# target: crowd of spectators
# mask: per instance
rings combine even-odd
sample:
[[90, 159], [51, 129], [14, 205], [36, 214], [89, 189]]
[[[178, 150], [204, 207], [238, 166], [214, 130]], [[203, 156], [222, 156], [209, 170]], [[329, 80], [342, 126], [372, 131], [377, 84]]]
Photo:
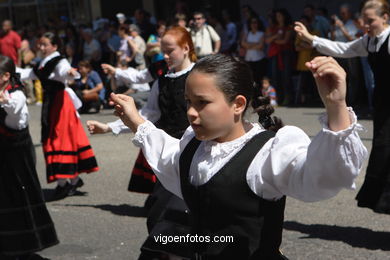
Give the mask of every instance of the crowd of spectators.
[[[9, 56], [21, 67], [31, 67], [38, 63], [42, 56], [37, 46], [40, 35], [48, 31], [56, 33], [62, 40], [63, 44], [60, 50], [74, 68], [78, 69], [82, 76], [80, 80], [69, 83], [69, 87], [73, 88], [85, 105], [78, 112], [85, 113], [99, 112], [101, 108], [109, 107], [107, 100], [110, 91], [125, 93], [141, 97], [138, 105], [142, 105], [150, 88], [122, 82], [116, 83], [111, 74], [104, 74], [100, 64], [109, 64], [122, 70], [131, 69], [141, 70], [147, 68], [150, 64], [164, 59], [160, 45], [160, 39], [167, 27], [174, 25], [184, 26], [190, 32], [198, 59], [219, 52], [239, 57], [245, 60], [251, 68], [261, 93], [264, 76], [268, 85], [273, 86], [272, 98], [275, 105], [288, 106], [315, 106], [321, 104], [315, 88], [314, 80], [304, 63], [320, 54], [294, 34], [293, 20], [289, 12], [283, 8], [271, 10], [266, 17], [259, 16], [248, 4], [241, 8], [241, 19], [234, 20], [228, 10], [222, 10], [218, 13], [213, 13], [197, 11], [190, 14], [178, 12], [170, 18], [163, 20], [157, 20], [143, 9], [138, 9], [131, 15], [117, 12], [115, 20], [103, 18], [97, 19], [90, 24], [83, 24], [71, 21], [65, 16], [38, 27], [31, 24], [13, 30], [11, 21], [3, 20], [0, 38], [0, 54]], [[352, 13], [349, 5], [340, 5], [339, 13], [328, 16], [326, 8], [316, 8], [312, 5], [307, 4], [298, 20], [305, 24], [312, 34], [338, 41], [351, 41], [362, 35], [364, 31], [359, 14]], [[348, 73], [348, 95], [347, 102], [356, 109], [366, 109], [369, 113], [372, 108], [371, 100], [374, 84], [367, 61], [359, 58], [337, 60]], [[39, 82], [25, 82], [28, 103], [41, 104], [41, 91]]]

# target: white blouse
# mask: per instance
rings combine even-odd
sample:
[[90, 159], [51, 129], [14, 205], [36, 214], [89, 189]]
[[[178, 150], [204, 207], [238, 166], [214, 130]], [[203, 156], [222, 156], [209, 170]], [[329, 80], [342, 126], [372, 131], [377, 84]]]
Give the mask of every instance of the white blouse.
[[[147, 102], [144, 107], [139, 110], [140, 115], [146, 120], [148, 120], [154, 123], [159, 119], [161, 115], [161, 111], [160, 111], [158, 99], [159, 95], [159, 91], [158, 80], [153, 83]], [[115, 135], [122, 133], [130, 132], [130, 129], [126, 126], [124, 124], [119, 118], [118, 120], [111, 122], [107, 123], [107, 124]], [[165, 75], [165, 77], [172, 78], [176, 78], [186, 73], [192, 69], [195, 63], [191, 63], [191, 65], [185, 69], [178, 72], [170, 72]], [[135, 72], [131, 74], [136, 75]]]
[[[71, 88], [67, 87], [67, 85], [70, 80], [79, 79], [81, 76], [78, 72], [75, 77], [73, 75], [69, 75], [68, 71], [72, 68], [68, 60], [64, 58], [59, 61], [54, 70], [49, 76], [49, 79], [61, 82], [66, 86], [65, 90], [69, 95], [76, 109], [76, 110], [82, 106], [82, 102], [77, 96]], [[30, 80], [28, 79], [34, 80], [38, 79], [34, 72], [32, 68], [21, 68], [17, 67], [16, 70], [17, 73], [20, 73], [21, 80]], [[56, 51], [43, 59], [40, 63], [40, 68], [44, 67], [48, 61], [60, 55], [60, 53]]]
[[[79, 74], [75, 77], [71, 75], [67, 74], [71, 68], [71, 66], [68, 61], [64, 58], [65, 59], [61, 59], [57, 65], [52, 73], [50, 74], [49, 79], [54, 80], [61, 82], [66, 85], [67, 85], [68, 81], [80, 78], [80, 74]], [[35, 80], [39, 78], [35, 75], [35, 74], [32, 68], [16, 68], [18, 74], [19, 72], [21, 76], [21, 80], [29, 80], [27, 79]], [[61, 54], [57, 51], [53, 53], [44, 58], [40, 63], [40, 67], [44, 67], [48, 61], [60, 55]]]
[[125, 85], [134, 84], [139, 84], [148, 83], [154, 80], [148, 69], [139, 70], [133, 69], [128, 69], [124, 70], [116, 68], [115, 72], [115, 76], [114, 74], [115, 79], [119, 81], [124, 83]]
[[5, 118], [5, 122], [6, 126], [12, 129], [19, 130], [26, 128], [28, 126], [29, 116], [28, 109], [26, 103], [26, 98], [24, 94], [21, 90], [17, 90], [9, 94], [9, 91], [4, 91], [5, 95], [8, 99], [8, 100], [0, 104], [1, 107], [5, 110], [7, 114]]
[[[125, 86], [138, 92], [143, 92], [150, 91], [150, 87], [148, 83], [133, 83], [126, 77], [123, 75], [131, 75], [135, 74], [136, 75], [139, 71], [133, 68], [130, 67], [126, 69], [121, 69], [117, 68], [116, 71], [115, 75], [114, 75], [117, 86]], [[148, 82], [152, 81], [153, 79], [152, 77]]]
[[[368, 41], [370, 38], [368, 49], [371, 52], [378, 52], [379, 50], [386, 40], [390, 33], [390, 25], [381, 33], [375, 37], [370, 37], [366, 34], [363, 36], [353, 41], [349, 42], [341, 42], [333, 41], [315, 36], [314, 37], [312, 45], [320, 52], [326, 55], [335, 56], [333, 57], [350, 58], [360, 56], [368, 56], [367, 47]], [[390, 54], [390, 40], [388, 43], [388, 51]]]
[[[342, 188], [355, 189], [354, 180], [357, 176], [367, 156], [367, 150], [361, 141], [357, 131], [363, 129], [357, 122], [356, 117], [351, 108], [349, 108], [352, 123], [347, 129], [336, 132], [329, 130], [327, 126], [327, 118], [326, 113], [319, 118], [324, 128], [311, 140], [300, 128], [292, 126], [285, 126], [278, 131], [275, 137], [270, 139], [259, 151], [250, 165], [247, 172], [247, 183], [251, 190], [260, 197], [270, 200], [275, 200], [285, 195], [304, 201], [310, 202], [326, 199], [336, 195]], [[182, 198], [180, 183], [179, 158], [185, 147], [194, 136], [193, 128], [189, 127], [181, 139], [175, 139], [153, 125], [149, 120], [138, 127], [133, 142], [136, 146], [140, 147], [152, 169], [166, 189]], [[246, 134], [230, 142], [220, 143], [212, 141], [202, 141], [196, 152], [191, 163], [189, 175], [191, 183], [196, 186], [206, 183], [255, 135], [265, 130], [260, 125], [246, 123]]]

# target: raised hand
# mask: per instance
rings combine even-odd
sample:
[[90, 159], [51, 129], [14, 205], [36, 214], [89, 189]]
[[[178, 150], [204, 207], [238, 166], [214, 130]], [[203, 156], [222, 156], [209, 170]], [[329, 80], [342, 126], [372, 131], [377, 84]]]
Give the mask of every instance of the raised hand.
[[337, 131], [347, 128], [350, 124], [349, 115], [346, 108], [346, 73], [342, 67], [331, 57], [320, 56], [315, 58], [311, 61], [306, 63], [307, 66], [313, 74], [317, 85], [318, 91], [328, 113], [329, 125], [330, 129]]
[[114, 114], [120, 118], [126, 126], [127, 126], [135, 133], [137, 130], [138, 126], [144, 122], [146, 121], [139, 115], [139, 114], [135, 104], [133, 98], [129, 96], [121, 94], [117, 94], [111, 93], [111, 99], [110, 104], [111, 102], [114, 106], [115, 110]]
[[0, 103], [3, 104], [8, 102], [9, 98], [5, 93], [5, 92], [0, 90]]
[[71, 67], [73, 68], [69, 69], [68, 74], [69, 75], [74, 77], [77, 78], [79, 74], [77, 70], [78, 69]]
[[309, 42], [311, 44], [314, 38], [314, 37], [315, 36], [310, 33], [309, 32], [304, 24], [300, 22], [296, 21], [294, 25], [294, 29], [299, 37], [304, 41]]
[[103, 70], [104, 73], [111, 75], [115, 74], [116, 68], [109, 64], [101, 64], [101, 66]]
[[99, 134], [106, 133], [111, 131], [111, 128], [106, 124], [102, 123], [98, 121], [93, 120], [89, 120], [86, 122], [88, 130], [90, 134]]
[[319, 56], [315, 58], [311, 61], [306, 63], [306, 65], [312, 72], [317, 84], [318, 90], [322, 100], [325, 105], [330, 105], [336, 103], [345, 103], [346, 91], [346, 73], [342, 67], [338, 64], [334, 58], [330, 57]]

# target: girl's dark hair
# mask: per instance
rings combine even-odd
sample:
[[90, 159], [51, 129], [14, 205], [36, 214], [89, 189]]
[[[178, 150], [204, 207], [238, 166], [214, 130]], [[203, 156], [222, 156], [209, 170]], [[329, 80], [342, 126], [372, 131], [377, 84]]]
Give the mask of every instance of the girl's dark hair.
[[6, 56], [2, 55], [0, 55], [0, 74], [3, 74], [7, 72], [10, 73], [10, 84], [13, 86], [17, 85], [19, 86], [23, 86], [21, 82], [20, 81], [20, 77], [18, 73], [16, 73], [16, 68], [14, 63], [12, 59]]
[[254, 16], [250, 17], [247, 21], [247, 27], [249, 32], [251, 29], [251, 24], [254, 19], [257, 22], [258, 26], [258, 31], [260, 31], [264, 32], [265, 28], [263, 23], [259, 18], [258, 16]]
[[129, 34], [130, 33], [129, 30], [129, 25], [127, 24], [121, 24], [118, 29], [119, 31], [123, 31], [124, 33]]
[[[210, 74], [214, 76], [218, 87], [224, 94], [227, 102], [231, 103], [239, 94], [245, 97], [247, 101], [247, 106], [245, 110], [247, 109], [251, 100], [252, 100], [252, 106], [254, 110], [259, 116], [259, 122], [267, 129], [276, 131], [283, 126], [281, 120], [277, 119], [272, 120], [270, 116], [274, 111], [269, 99], [261, 99], [261, 90], [259, 91], [254, 82], [251, 70], [249, 66], [246, 62], [237, 59], [233, 57], [221, 54], [216, 54], [214, 55], [210, 55], [203, 58], [193, 67], [192, 72], [198, 72]], [[265, 124], [268, 120], [269, 124]], [[274, 125], [272, 121], [276, 121]]]
[[57, 46], [57, 50], [60, 51], [62, 50], [62, 42], [60, 38], [59, 36], [58, 38], [58, 35], [52, 32], [46, 32], [41, 36], [48, 39], [49, 39], [49, 40], [52, 45], [56, 45]]
[[288, 26], [293, 24], [293, 22], [292, 18], [290, 14], [287, 10], [288, 9], [282, 8], [280, 8], [275, 10], [275, 16], [276, 18], [276, 13], [280, 13], [284, 18], [284, 22], [283, 26]]
[[84, 67], [90, 70], [94, 69], [93, 68], [91, 64], [88, 60], [83, 60], [78, 63], [78, 67]]

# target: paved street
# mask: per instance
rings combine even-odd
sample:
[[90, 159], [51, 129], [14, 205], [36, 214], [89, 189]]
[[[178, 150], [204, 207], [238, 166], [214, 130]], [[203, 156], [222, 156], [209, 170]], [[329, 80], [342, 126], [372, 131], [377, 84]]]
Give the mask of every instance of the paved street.
[[[60, 241], [59, 245], [43, 251], [42, 255], [53, 260], [90, 259], [118, 260], [127, 259], [137, 259], [139, 248], [147, 234], [143, 206], [146, 195], [131, 193], [127, 191], [132, 166], [138, 151], [132, 144], [130, 134], [115, 137], [110, 134], [89, 137], [100, 167], [99, 172], [81, 176], [85, 183], [78, 194], [60, 201], [48, 203], [48, 207], [56, 225]], [[376, 214], [366, 209], [357, 208], [354, 198], [357, 191], [344, 190], [336, 197], [326, 201], [314, 203], [303, 203], [290, 198], [287, 201], [284, 236], [281, 250], [291, 259], [351, 259], [355, 260], [366, 259], [390, 259], [390, 216]], [[314, 108], [277, 108], [277, 115], [281, 115], [285, 123], [300, 126], [309, 136], [313, 137], [320, 128], [317, 118], [322, 109]], [[45, 169], [41, 147], [39, 143], [40, 133], [39, 116], [41, 107], [29, 106], [32, 119], [30, 125], [31, 132], [37, 152], [37, 168], [44, 192], [49, 193], [55, 188], [55, 184], [47, 184], [45, 178]], [[115, 119], [111, 110], [104, 110], [98, 115], [82, 115], [82, 121], [93, 119], [107, 122]], [[360, 121], [366, 129], [361, 135], [367, 148], [371, 149], [372, 121]], [[357, 187], [361, 187], [367, 163], [357, 181]]]

